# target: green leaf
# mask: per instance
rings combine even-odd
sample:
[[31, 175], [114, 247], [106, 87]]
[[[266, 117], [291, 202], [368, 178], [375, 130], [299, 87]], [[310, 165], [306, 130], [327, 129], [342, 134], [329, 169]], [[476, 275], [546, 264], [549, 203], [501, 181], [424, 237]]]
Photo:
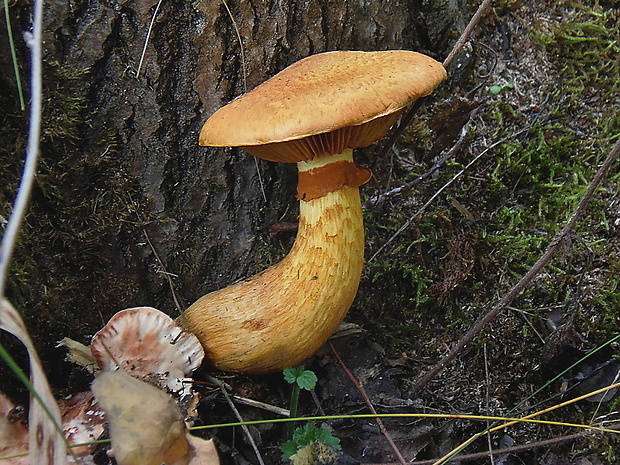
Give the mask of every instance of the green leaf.
[[301, 365], [297, 367], [291, 367], [284, 369], [283, 373], [285, 379], [288, 383], [292, 384], [296, 383], [296, 382], [299, 377], [305, 370], [303, 365]]
[[294, 432], [293, 439], [299, 446], [303, 446], [308, 444], [313, 441], [318, 439], [318, 430], [317, 426], [313, 423], [307, 423], [304, 427], [300, 427], [296, 428]]
[[321, 427], [319, 431], [319, 436], [318, 441], [319, 441], [337, 450], [341, 450], [340, 442], [339, 438], [335, 437], [329, 429], [325, 427]]
[[296, 440], [290, 440], [281, 445], [280, 448], [282, 452], [282, 460], [288, 460], [293, 455], [297, 452], [299, 446], [298, 445], [295, 441]]
[[283, 373], [284, 377], [284, 378], [288, 383], [293, 384], [295, 383], [297, 376], [296, 372], [296, 368], [291, 367], [284, 369]]
[[303, 447], [315, 442], [319, 442], [324, 444], [337, 450], [341, 450], [340, 440], [332, 435], [332, 433], [330, 429], [324, 426], [318, 427], [313, 423], [307, 423], [303, 428], [301, 427], [296, 428], [293, 434], [293, 439], [288, 441], [281, 446], [283, 460], [287, 460], [298, 451], [299, 448]]
[[314, 372], [309, 370], [305, 370], [301, 373], [300, 373], [296, 380], [296, 382], [301, 389], [310, 390], [314, 389], [316, 385], [317, 381], [317, 377]]
[[305, 367], [301, 365], [297, 367], [290, 367], [283, 370], [284, 379], [291, 384], [297, 384], [301, 389], [310, 390], [315, 388], [317, 382], [317, 378], [313, 371], [303, 369]]
[[313, 423], [308, 423], [302, 428], [296, 428], [293, 437], [293, 441], [296, 442], [298, 446], [304, 446], [316, 441], [319, 441], [336, 448], [340, 450], [340, 443], [339, 439], [333, 436], [331, 430], [324, 426], [318, 427]]
[[493, 94], [498, 94], [504, 90], [505, 89], [514, 89], [514, 86], [511, 84], [504, 84], [502, 85], [494, 85], [489, 87], [489, 91]]

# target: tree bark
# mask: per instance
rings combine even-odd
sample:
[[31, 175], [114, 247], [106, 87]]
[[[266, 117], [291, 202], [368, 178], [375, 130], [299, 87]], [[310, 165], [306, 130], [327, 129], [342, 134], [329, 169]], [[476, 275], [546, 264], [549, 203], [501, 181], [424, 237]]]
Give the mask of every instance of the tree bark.
[[[65, 335], [85, 342], [115, 311], [134, 306], [154, 306], [177, 317], [171, 284], [183, 308], [205, 293], [244, 278], [280, 258], [287, 248], [286, 241], [271, 241], [268, 227], [280, 221], [296, 221], [295, 167], [255, 160], [240, 150], [203, 148], [196, 143], [202, 122], [216, 109], [297, 60], [314, 53], [343, 49], [412, 49], [442, 58], [462, 27], [464, 2], [413, 2], [405, 0], [312, 0], [304, 1], [228, 0], [227, 4], [216, 0], [176, 1], [136, 0], [49, 0], [45, 2], [45, 85], [44, 136], [40, 174], [12, 276], [10, 298], [24, 311], [34, 337], [44, 348]], [[7, 216], [21, 165], [25, 116], [19, 110], [6, 39], [0, 41], [1, 82], [11, 95], [0, 100], [4, 107], [3, 143], [2, 216]], [[9, 10], [17, 34], [28, 28], [29, 4], [20, 1]], [[20, 67], [27, 77], [28, 57], [21, 35], [17, 35]], [[58, 361], [61, 355], [42, 354], [44, 359]]]

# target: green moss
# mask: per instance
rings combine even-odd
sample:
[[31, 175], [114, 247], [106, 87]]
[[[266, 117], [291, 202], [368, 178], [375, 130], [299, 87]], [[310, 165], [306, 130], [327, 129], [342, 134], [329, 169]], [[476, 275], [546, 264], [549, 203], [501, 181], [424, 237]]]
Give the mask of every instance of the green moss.
[[80, 128], [88, 116], [85, 112], [87, 105], [86, 96], [82, 85], [90, 72], [87, 68], [76, 70], [68, 66], [61, 66], [57, 64], [46, 64], [44, 71], [44, 96], [42, 120], [44, 122], [42, 128], [43, 140], [58, 141], [65, 139], [72, 141], [78, 141]]
[[[8, 295], [25, 316], [36, 335], [40, 325], [48, 318], [46, 332], [77, 337], [93, 332], [91, 328], [100, 326], [102, 319], [100, 311], [105, 311], [107, 305], [118, 305], [119, 294], [130, 298], [142, 289], [134, 278], [110, 275], [106, 270], [111, 269], [110, 262], [124, 261], [128, 271], [134, 267], [139, 259], [136, 244], [131, 244], [129, 230], [138, 229], [151, 219], [143, 205], [142, 193], [118, 151], [119, 145], [113, 132], [99, 134], [96, 145], [83, 148], [84, 131], [89, 131], [87, 105], [87, 70], [74, 70], [56, 65], [45, 65], [44, 73], [43, 129], [39, 167], [28, 213], [13, 261], [8, 283]], [[12, 144], [0, 144], [0, 158], [3, 170], [3, 179], [0, 203], [0, 215], [7, 216], [21, 172], [24, 149], [23, 137], [15, 137], [16, 128], [24, 129], [25, 116], [14, 113], [7, 116], [0, 132], [1, 140], [10, 140]], [[92, 301], [99, 311], [81, 306], [72, 307], [71, 301], [81, 302]], [[70, 315], [58, 309], [72, 309], [76, 314]], [[133, 234], [140, 238], [141, 230]]]
[[[617, 93], [620, 80], [618, 11], [597, 6], [576, 7], [561, 16], [566, 19], [550, 27], [547, 21], [539, 30], [547, 31], [534, 37], [553, 67], [553, 80], [547, 100], [534, 110], [521, 108], [509, 91], [491, 95], [479, 114], [485, 123], [469, 131], [482, 132], [489, 141], [505, 139], [440, 196], [424, 215], [394, 240], [391, 247], [367, 265], [354, 313], [378, 341], [399, 350], [409, 347], [422, 354], [429, 348], [420, 342], [432, 335], [436, 341], [457, 339], [479, 313], [510, 289], [538, 259], [575, 209], [595, 171], [620, 132], [620, 113], [617, 106]], [[597, 196], [591, 203], [576, 230], [587, 242], [582, 245], [577, 241], [558, 254], [535, 284], [527, 289], [513, 305], [536, 310], [552, 306], [567, 305], [576, 299], [585, 302], [594, 297], [592, 311], [583, 316], [591, 319], [594, 312], [609, 316], [596, 318], [597, 333], [608, 333], [618, 315], [615, 309], [620, 303], [612, 269], [600, 276], [603, 287], [584, 291], [579, 287], [579, 276], [592, 266], [589, 260], [595, 246], [587, 241], [590, 236], [605, 243], [600, 233], [614, 235], [613, 219], [606, 218], [605, 200]], [[376, 214], [367, 211], [365, 221], [372, 251], [384, 243], [428, 199], [470, 161], [457, 159], [443, 166], [435, 176], [418, 186], [411, 198], [401, 197]], [[431, 150], [432, 133], [422, 116], [403, 143], [417, 154]], [[517, 318], [514, 328], [505, 328], [538, 342], [532, 329]], [[619, 173], [614, 170], [608, 178], [606, 199], [617, 193]], [[471, 221], [449, 205], [449, 197], [457, 199], [476, 219]], [[407, 168], [418, 176], [429, 168], [418, 160], [419, 164]], [[539, 332], [545, 333], [543, 309], [540, 318], [535, 320]], [[504, 2], [506, 11], [519, 7], [515, 3]], [[515, 86], [514, 92], [526, 94], [529, 90]], [[593, 325], [584, 321], [583, 328], [594, 331]], [[473, 257], [464, 252], [473, 248]]]

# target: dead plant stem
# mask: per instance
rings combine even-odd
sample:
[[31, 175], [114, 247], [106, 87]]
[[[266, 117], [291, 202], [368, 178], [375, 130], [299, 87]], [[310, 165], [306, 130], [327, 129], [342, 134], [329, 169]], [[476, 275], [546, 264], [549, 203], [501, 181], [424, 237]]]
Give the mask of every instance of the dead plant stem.
[[411, 181], [372, 197], [364, 202], [363, 206], [368, 207], [378, 205], [395, 196], [409, 191], [422, 182], [431, 176], [449, 160], [453, 158], [462, 148], [467, 138], [467, 133], [478, 110], [478, 108], [471, 111], [469, 119], [464, 125], [456, 142], [445, 153], [441, 158], [431, 166], [428, 170]]
[[[328, 342], [331, 351], [341, 367], [358, 390], [372, 414], [377, 415], [378, 414], [372, 403], [366, 393], [361, 383], [350, 371], [344, 363], [331, 342]], [[398, 459], [401, 465], [407, 465], [407, 462], [403, 456], [387, 430], [382, 420], [377, 416], [375, 420], [380, 430], [390, 445]]]
[[446, 183], [434, 193], [428, 201], [417, 210], [415, 214], [408, 219], [371, 257], [366, 262], [370, 262], [374, 260], [392, 241], [412, 224], [414, 220], [422, 214], [435, 200], [441, 193], [462, 175], [475, 163], [484, 155], [494, 148], [502, 143], [523, 133], [529, 130], [529, 127], [528, 127], [510, 136], [505, 137], [497, 141], [480, 152], [462, 169], [457, 173]]
[[30, 108], [30, 121], [28, 129], [28, 136], [24, 169], [11, 214], [6, 225], [0, 246], [0, 296], [4, 296], [5, 287], [7, 282], [10, 263], [17, 240], [25, 215], [34, 182], [39, 158], [42, 108], [42, 22], [43, 10], [42, 1], [34, 1], [33, 6], [33, 22], [32, 31], [25, 32], [24, 36], [31, 53], [31, 62], [30, 81], [31, 85]]
[[[462, 50], [469, 39], [474, 29], [491, 5], [491, 0], [483, 0], [461, 35], [443, 62], [444, 68], [448, 68]], [[425, 98], [419, 98], [412, 106], [402, 118], [397, 128], [392, 133], [378, 155], [376, 160], [382, 160], [386, 155], [404, 131], [406, 127], [410, 124], [413, 118], [425, 100]]]
[[447, 69], [452, 63], [468, 41], [474, 29], [483, 16], [485, 15], [492, 2], [491, 0], [483, 0], [461, 35], [444, 61], [443, 66]]
[[[219, 387], [223, 395], [234, 414], [240, 422], [244, 421], [226, 389], [226, 386], [218, 379], [213, 377], [209, 377], [208, 380]], [[265, 465], [265, 464], [258, 448], [251, 434], [247, 425], [243, 424], [241, 426], [244, 433], [255, 454], [260, 465]]]
[[[580, 439], [591, 436], [598, 433], [588, 431], [549, 439], [500, 449], [494, 449], [490, 451], [475, 453], [460, 455], [453, 460], [460, 462], [466, 462], [488, 458], [490, 452], [496, 456], [500, 456], [533, 450], [540, 448], [548, 448], [555, 445]], [[437, 462], [437, 458], [428, 460], [409, 462], [409, 465], [433, 465]], [[369, 464], [367, 465], [395, 465], [387, 463]]]

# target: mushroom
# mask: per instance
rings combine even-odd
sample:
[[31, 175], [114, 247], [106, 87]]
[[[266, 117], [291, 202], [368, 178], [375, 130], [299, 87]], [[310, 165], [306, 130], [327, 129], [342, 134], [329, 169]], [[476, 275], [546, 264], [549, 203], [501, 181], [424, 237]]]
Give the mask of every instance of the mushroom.
[[191, 384], [185, 381], [202, 362], [204, 351], [196, 337], [178, 327], [171, 318], [159, 310], [149, 307], [136, 307], [117, 312], [102, 329], [94, 335], [91, 344], [91, 351], [95, 361], [102, 371], [113, 371], [120, 368], [132, 376], [151, 383], [182, 398], [191, 393]]
[[196, 335], [205, 349], [205, 360], [214, 367], [223, 370], [258, 374], [278, 371], [297, 364], [317, 351], [333, 333], [344, 318], [357, 292], [364, 260], [364, 238], [362, 212], [358, 187], [370, 180], [371, 170], [357, 166], [352, 159], [352, 149], [370, 145], [385, 135], [408, 104], [431, 93], [447, 76], [444, 67], [432, 58], [416, 52], [399, 50], [374, 52], [342, 51], [321, 53], [298, 61], [251, 91], [216, 111], [203, 126], [200, 136], [201, 146], [237, 146], [257, 157], [276, 162], [297, 163], [299, 175], [297, 196], [300, 201], [299, 227], [295, 242], [289, 254], [280, 262], [244, 281], [205, 295], [190, 306], [177, 320], [179, 324]]

